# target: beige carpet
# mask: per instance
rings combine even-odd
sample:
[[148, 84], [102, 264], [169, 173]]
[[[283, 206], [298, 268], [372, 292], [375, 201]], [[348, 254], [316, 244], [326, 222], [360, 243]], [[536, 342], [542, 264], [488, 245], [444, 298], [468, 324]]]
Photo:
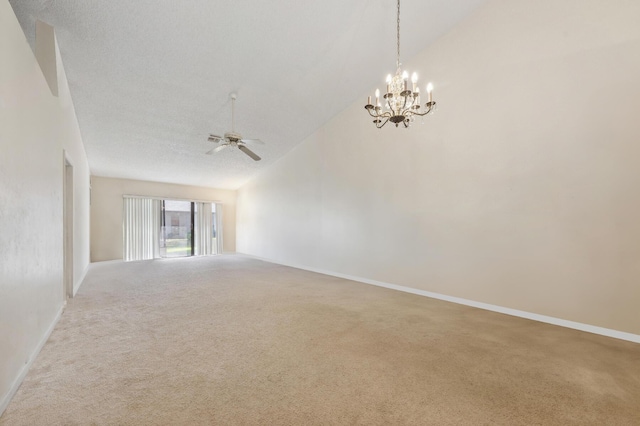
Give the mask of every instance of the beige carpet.
[[211, 257], [94, 265], [2, 418], [1, 425], [146, 424], [227, 424], [304, 425], [308, 424], [523, 425], [640, 425], [640, 345], [258, 261], [237, 256]]

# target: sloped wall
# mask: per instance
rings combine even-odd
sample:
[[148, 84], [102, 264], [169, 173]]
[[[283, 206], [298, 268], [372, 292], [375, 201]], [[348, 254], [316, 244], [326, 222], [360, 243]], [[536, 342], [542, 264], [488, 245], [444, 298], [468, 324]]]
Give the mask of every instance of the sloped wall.
[[[636, 116], [640, 108], [640, 6], [639, 2], [582, 0], [556, 1], [492, 0], [434, 44], [404, 64], [409, 71], [419, 70], [423, 86], [432, 79], [439, 111], [407, 130], [389, 127], [377, 131], [363, 108], [368, 93], [309, 137], [283, 159], [238, 190], [237, 251], [289, 264], [345, 274], [640, 335], [640, 155], [640, 123]], [[391, 67], [379, 70], [381, 84]]]

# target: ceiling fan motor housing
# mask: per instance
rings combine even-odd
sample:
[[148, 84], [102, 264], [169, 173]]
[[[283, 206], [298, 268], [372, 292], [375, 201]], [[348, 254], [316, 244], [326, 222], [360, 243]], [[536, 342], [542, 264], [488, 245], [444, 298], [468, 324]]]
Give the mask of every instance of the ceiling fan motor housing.
[[224, 134], [225, 139], [236, 142], [241, 140], [242, 138], [242, 136], [238, 133], [233, 132], [229, 132]]

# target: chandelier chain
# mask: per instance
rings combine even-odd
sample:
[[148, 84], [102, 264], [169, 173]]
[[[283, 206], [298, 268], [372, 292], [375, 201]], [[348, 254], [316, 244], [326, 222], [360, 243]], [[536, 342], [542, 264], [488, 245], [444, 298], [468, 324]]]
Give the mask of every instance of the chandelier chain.
[[397, 68], [400, 68], [400, 0], [397, 0]]

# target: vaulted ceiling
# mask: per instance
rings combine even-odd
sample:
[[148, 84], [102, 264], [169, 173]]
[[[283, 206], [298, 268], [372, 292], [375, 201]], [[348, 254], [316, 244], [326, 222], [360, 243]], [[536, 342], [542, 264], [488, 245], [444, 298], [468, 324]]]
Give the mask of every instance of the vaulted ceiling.
[[[118, 0], [85, 2], [74, 0], [9, 0], [32, 47], [37, 19], [54, 26], [92, 173], [96, 175], [235, 189], [262, 168], [277, 160], [332, 117], [360, 98], [364, 104], [368, 91], [382, 84], [385, 75], [395, 70], [396, 1], [392, 0], [327, 0], [321, 1], [193, 0], [181, 2], [173, 0]], [[485, 0], [403, 0], [401, 23], [402, 57], [408, 59], [457, 24]], [[245, 137], [262, 139], [266, 144], [251, 147], [263, 160], [257, 163], [236, 149], [227, 149], [215, 155], [203, 155], [215, 145], [206, 141], [209, 133], [221, 134], [232, 129], [230, 92], [237, 92], [235, 129]], [[363, 120], [370, 120], [363, 110]]]

